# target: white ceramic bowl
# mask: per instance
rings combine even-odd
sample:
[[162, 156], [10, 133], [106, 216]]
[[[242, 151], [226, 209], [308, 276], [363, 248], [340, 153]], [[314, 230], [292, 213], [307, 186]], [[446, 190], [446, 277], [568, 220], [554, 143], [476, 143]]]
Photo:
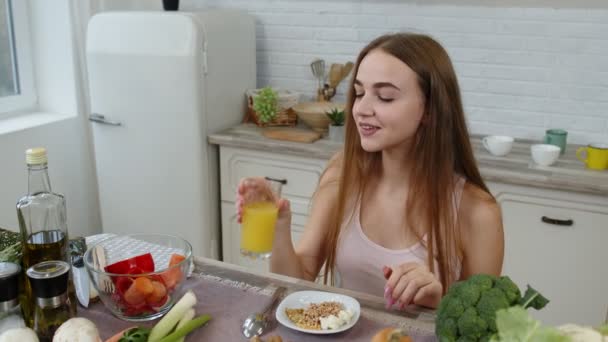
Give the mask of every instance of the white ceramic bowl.
[[532, 158], [536, 164], [543, 166], [549, 166], [555, 163], [558, 159], [561, 151], [560, 147], [554, 145], [544, 144], [536, 144], [531, 146], [531, 152]]
[[514, 137], [506, 136], [493, 135], [491, 136], [487, 136], [482, 139], [482, 143], [485, 148], [493, 155], [498, 156], [503, 156], [508, 154], [511, 150], [514, 141]]

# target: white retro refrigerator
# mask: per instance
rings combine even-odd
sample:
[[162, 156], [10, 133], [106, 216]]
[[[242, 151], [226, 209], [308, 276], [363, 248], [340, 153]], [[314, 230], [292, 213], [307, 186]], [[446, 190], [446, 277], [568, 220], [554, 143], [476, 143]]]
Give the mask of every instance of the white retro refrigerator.
[[256, 74], [254, 18], [242, 12], [223, 10], [200, 12], [108, 12], [93, 16], [88, 25], [86, 55], [91, 101], [91, 120], [103, 229], [103, 233], [162, 233], [182, 236], [192, 244], [194, 255], [219, 258], [220, 221], [219, 216], [219, 177], [217, 148], [208, 144], [207, 135], [240, 123], [245, 107], [245, 90], [255, 87]]

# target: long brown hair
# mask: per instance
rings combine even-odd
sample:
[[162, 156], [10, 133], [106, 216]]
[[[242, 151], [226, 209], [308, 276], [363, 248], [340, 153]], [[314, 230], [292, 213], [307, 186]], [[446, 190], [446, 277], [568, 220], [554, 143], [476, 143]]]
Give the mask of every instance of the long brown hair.
[[373, 50], [381, 50], [401, 60], [417, 74], [419, 86], [425, 99], [425, 111], [423, 120], [415, 135], [410, 153], [415, 161], [411, 174], [408, 205], [405, 209], [409, 227], [423, 227], [427, 237], [428, 267], [434, 272], [436, 258], [441, 282], [445, 291], [454, 280], [455, 260], [460, 257], [458, 249], [460, 239], [454, 209], [454, 174], [460, 174], [470, 183], [490, 194], [481, 177], [474, 158], [464, 114], [458, 82], [448, 54], [438, 42], [426, 35], [405, 33], [382, 35], [366, 46], [358, 56], [348, 91], [345, 142], [341, 157], [335, 161], [341, 169], [339, 178], [338, 203], [323, 250], [327, 258], [324, 277], [326, 283], [331, 275], [331, 285], [335, 282], [336, 249], [347, 206], [354, 199], [360, 199], [371, 177], [380, 167], [382, 152], [367, 152], [363, 150], [352, 112], [355, 97], [354, 82], [361, 61]]

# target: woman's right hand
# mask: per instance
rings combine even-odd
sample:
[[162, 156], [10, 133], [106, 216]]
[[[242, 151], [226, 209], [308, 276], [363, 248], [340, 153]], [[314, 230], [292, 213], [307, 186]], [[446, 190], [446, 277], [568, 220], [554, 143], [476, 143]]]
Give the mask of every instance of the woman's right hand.
[[290, 203], [287, 199], [280, 198], [273, 191], [270, 185], [266, 179], [262, 177], [250, 177], [241, 179], [237, 187], [236, 199], [237, 221], [240, 225], [242, 223], [243, 209], [244, 206], [250, 203], [265, 201], [275, 202], [279, 210], [276, 227], [280, 229], [285, 227], [288, 232], [290, 230], [291, 222], [291, 214]]

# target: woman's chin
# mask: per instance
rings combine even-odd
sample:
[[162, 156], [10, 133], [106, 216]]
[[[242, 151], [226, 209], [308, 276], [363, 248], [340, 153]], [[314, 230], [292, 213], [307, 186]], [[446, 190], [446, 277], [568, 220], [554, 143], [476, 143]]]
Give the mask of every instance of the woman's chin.
[[369, 152], [377, 152], [382, 150], [382, 146], [376, 143], [375, 143], [368, 141], [362, 140], [361, 142], [361, 146], [364, 151]]

